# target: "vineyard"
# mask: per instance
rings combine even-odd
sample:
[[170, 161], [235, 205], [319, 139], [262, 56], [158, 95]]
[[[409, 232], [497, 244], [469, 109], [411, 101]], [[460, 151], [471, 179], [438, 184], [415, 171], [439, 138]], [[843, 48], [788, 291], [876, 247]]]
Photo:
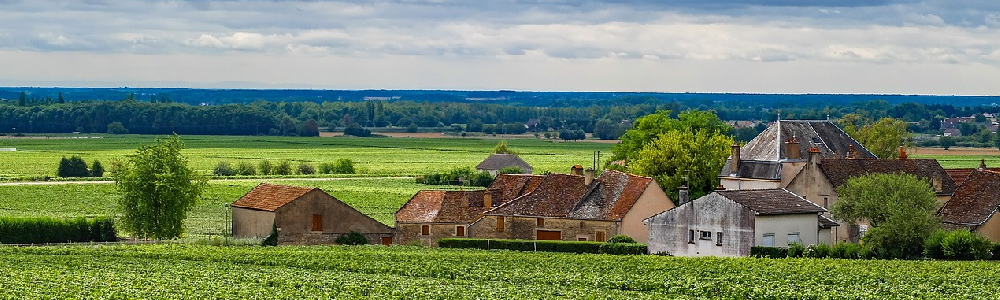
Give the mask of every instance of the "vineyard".
[[[191, 167], [207, 175], [220, 160], [232, 163], [246, 161], [255, 164], [264, 159], [273, 161], [290, 160], [296, 165], [303, 162], [315, 165], [344, 158], [353, 160], [359, 174], [370, 176], [403, 176], [446, 171], [456, 167], [473, 167], [486, 158], [498, 139], [450, 138], [378, 138], [320, 137], [311, 138], [291, 137], [186, 136], [182, 136], [186, 148], [183, 153], [189, 158]], [[64, 156], [79, 155], [89, 163], [98, 159], [107, 166], [114, 159], [133, 153], [139, 145], [153, 142], [155, 136], [129, 135], [110, 135], [97, 138], [73, 138], [69, 136], [46, 138], [0, 139], [0, 148], [17, 148], [15, 152], [0, 152], [0, 179], [11, 178], [54, 177], [59, 160]], [[609, 156], [611, 145], [606, 143], [576, 142], [562, 142], [538, 139], [511, 139], [508, 144], [533, 166], [536, 173], [547, 171], [566, 172], [572, 164], [589, 164], [594, 151], [601, 151]]]
[[654, 256], [617, 256], [372, 246], [254, 247], [227, 247], [172, 245], [137, 245], [133, 246], [98, 246], [1, 248], [0, 287], [9, 295], [25, 298], [100, 298], [104, 297], [155, 298], [270, 298], [298, 298], [515, 299], [943, 299], [996, 299], [1000, 294], [999, 264], [987, 262], [924, 261], [891, 261], [729, 258], [678, 258]]

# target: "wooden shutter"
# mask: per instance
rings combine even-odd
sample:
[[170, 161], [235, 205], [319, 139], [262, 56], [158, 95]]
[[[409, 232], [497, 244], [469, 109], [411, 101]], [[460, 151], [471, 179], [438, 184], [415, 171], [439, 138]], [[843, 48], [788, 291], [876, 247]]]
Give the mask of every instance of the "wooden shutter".
[[430, 235], [430, 229], [429, 225], [422, 225], [421, 228], [421, 235]]
[[496, 229], [498, 232], [502, 232], [505, 230], [504, 217], [500, 216], [497, 217], [496, 225]]
[[607, 240], [606, 235], [607, 234], [603, 231], [597, 231], [595, 234], [595, 241], [600, 242], [604, 242]]
[[312, 231], [321, 231], [323, 230], [322, 223], [322, 215], [318, 214], [313, 214], [312, 217]]
[[456, 226], [456, 236], [465, 236], [465, 226]]
[[559, 231], [537, 230], [536, 234], [537, 236], [537, 240], [561, 240], [561, 232]]
[[536, 218], [536, 226], [539, 227], [544, 227], [545, 221], [545, 219], [543, 218]]

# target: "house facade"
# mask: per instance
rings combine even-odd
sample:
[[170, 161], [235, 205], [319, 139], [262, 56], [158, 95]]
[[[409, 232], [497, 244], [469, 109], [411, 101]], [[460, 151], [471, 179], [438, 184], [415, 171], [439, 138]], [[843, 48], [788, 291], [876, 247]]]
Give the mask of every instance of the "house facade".
[[966, 229], [979, 233], [995, 242], [1000, 242], [1000, 217], [995, 216], [1000, 208], [1000, 172], [980, 168], [970, 172], [952, 198], [938, 211], [938, 215], [941, 219], [945, 228], [950, 229]]
[[825, 209], [784, 189], [767, 189], [763, 190], [720, 190], [645, 219], [648, 230], [648, 245], [650, 253], [666, 253], [677, 256], [748, 256], [752, 246], [782, 247], [795, 243], [808, 245], [828, 242], [829, 228], [837, 226], [834, 222], [821, 216]]
[[271, 234], [274, 225], [278, 227], [278, 244], [333, 244], [337, 238], [353, 231], [363, 234], [371, 243], [391, 244], [394, 233], [392, 228], [375, 220], [319, 189], [262, 183], [232, 204], [232, 229], [234, 238], [263, 238]]

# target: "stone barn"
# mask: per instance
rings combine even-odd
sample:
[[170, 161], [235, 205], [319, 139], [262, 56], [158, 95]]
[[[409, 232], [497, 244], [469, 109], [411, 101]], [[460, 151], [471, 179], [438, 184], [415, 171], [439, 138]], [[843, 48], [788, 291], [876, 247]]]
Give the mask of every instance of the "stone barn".
[[262, 183], [232, 204], [232, 224], [233, 236], [239, 238], [263, 238], [271, 234], [273, 225], [278, 227], [278, 243], [283, 244], [333, 244], [338, 237], [353, 231], [363, 234], [370, 243], [392, 244], [394, 232], [392, 228], [375, 220], [317, 188], [299, 187]]
[[499, 170], [505, 167], [517, 167], [521, 169], [523, 174], [530, 174], [534, 171], [532, 167], [518, 156], [513, 154], [492, 154], [485, 160], [476, 166], [477, 171], [482, 172], [487, 172], [494, 176], [498, 176]]
[[677, 256], [748, 256], [752, 246], [784, 247], [793, 243], [807, 245], [829, 242], [829, 228], [837, 224], [821, 215], [827, 210], [784, 189], [717, 191], [646, 219], [649, 238], [648, 243], [649, 253], [665, 253]]

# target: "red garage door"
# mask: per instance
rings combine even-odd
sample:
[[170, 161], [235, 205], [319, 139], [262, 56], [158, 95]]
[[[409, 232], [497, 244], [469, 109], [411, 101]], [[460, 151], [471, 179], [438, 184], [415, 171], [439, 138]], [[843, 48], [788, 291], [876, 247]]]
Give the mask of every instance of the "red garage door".
[[537, 230], [537, 240], [561, 240], [561, 232], [559, 231]]

